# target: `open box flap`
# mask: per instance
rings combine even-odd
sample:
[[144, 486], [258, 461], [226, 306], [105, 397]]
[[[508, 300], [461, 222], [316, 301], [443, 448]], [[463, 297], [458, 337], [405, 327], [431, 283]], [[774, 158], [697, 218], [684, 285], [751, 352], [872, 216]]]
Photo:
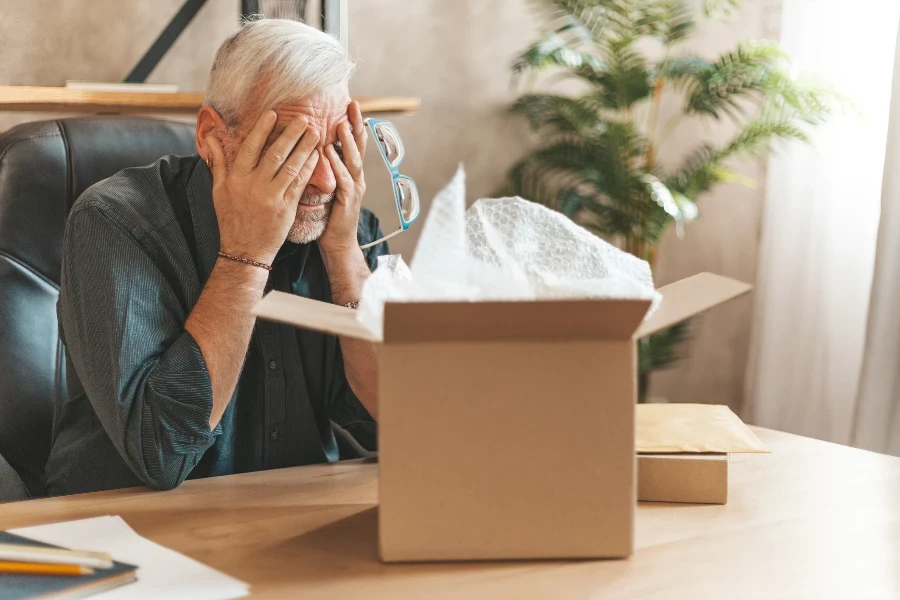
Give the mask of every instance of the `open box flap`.
[[[435, 341], [519, 341], [549, 339], [564, 340], [610, 339], [617, 340], [638, 339], [666, 328], [749, 291], [750, 285], [710, 273], [702, 273], [658, 289], [663, 298], [656, 311], [641, 323], [651, 303], [647, 300], [561, 300], [482, 302], [430, 302], [386, 303], [384, 340], [390, 342]], [[270, 292], [254, 309], [254, 314], [263, 318], [323, 332], [377, 342], [379, 337], [357, 321], [354, 310], [281, 292]]]
[[254, 307], [253, 312], [258, 317], [331, 334], [378, 342], [378, 337], [356, 319], [356, 311], [349, 308], [277, 291], [268, 294]]
[[[649, 308], [650, 300], [555, 300], [548, 301], [460, 302], [430, 302], [386, 303], [384, 341], [391, 342], [436, 341], [492, 341], [579, 340], [600, 339], [629, 340]], [[378, 336], [357, 321], [355, 310], [286, 293], [273, 291], [254, 307], [253, 313], [261, 318], [333, 334], [371, 341], [379, 341]]]
[[615, 340], [629, 340], [649, 308], [650, 300], [609, 300], [568, 299], [564, 300], [460, 302], [429, 302], [385, 303], [384, 338], [385, 343], [429, 341], [529, 341], [552, 340], [556, 341], [606, 339]]
[[720, 304], [744, 294], [752, 289], [751, 285], [711, 273], [701, 273], [657, 289], [663, 297], [658, 307], [639, 327], [633, 337], [639, 339], [667, 328]]

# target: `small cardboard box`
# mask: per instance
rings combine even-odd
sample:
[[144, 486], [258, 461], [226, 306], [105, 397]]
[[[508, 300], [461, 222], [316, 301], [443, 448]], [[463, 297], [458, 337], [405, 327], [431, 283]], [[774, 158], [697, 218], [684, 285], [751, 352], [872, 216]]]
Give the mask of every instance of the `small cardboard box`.
[[638, 488], [638, 501], [710, 504], [726, 504], [728, 496], [728, 453], [708, 453], [704, 454], [637, 454]]
[[[636, 494], [635, 457], [636, 340], [749, 291], [749, 285], [711, 274], [701, 274], [661, 288], [662, 302], [651, 316], [643, 321], [650, 304], [647, 300], [555, 300], [551, 301], [386, 303], [383, 338], [379, 353], [379, 411], [380, 550], [383, 561], [628, 557], [632, 552]], [[269, 293], [255, 309], [258, 316], [330, 333], [374, 341], [377, 337], [355, 320], [354, 311], [286, 294]]]
[[636, 407], [636, 450], [638, 454], [638, 497], [639, 501], [726, 504], [728, 496], [729, 453], [768, 453], [764, 444], [727, 406], [702, 404], [641, 404]]

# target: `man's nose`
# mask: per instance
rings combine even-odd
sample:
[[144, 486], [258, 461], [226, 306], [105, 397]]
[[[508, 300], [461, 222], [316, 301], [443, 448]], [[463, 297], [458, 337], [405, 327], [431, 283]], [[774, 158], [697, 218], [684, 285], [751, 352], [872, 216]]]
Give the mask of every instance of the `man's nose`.
[[309, 186], [313, 187], [319, 192], [325, 194], [333, 194], [336, 189], [336, 181], [333, 170], [324, 150], [320, 149], [319, 152], [320, 156], [317, 164], [309, 181]]

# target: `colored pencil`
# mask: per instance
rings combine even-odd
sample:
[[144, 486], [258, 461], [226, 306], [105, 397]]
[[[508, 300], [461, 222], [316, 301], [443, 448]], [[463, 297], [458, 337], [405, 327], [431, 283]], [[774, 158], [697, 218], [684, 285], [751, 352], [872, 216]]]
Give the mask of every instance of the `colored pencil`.
[[55, 564], [43, 564], [16, 562], [0, 562], [0, 574], [23, 574], [73, 576], [90, 575], [94, 573], [93, 569], [77, 565]]
[[77, 565], [92, 568], [107, 569], [113, 567], [113, 561], [111, 555], [104, 553], [75, 551], [62, 549], [10, 544], [0, 544], [0, 561], [12, 561], [47, 564]]

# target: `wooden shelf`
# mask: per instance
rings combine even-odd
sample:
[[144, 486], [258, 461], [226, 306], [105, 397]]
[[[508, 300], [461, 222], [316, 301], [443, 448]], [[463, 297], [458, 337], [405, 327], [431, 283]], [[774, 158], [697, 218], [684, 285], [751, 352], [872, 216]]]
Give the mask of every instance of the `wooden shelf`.
[[[202, 104], [203, 92], [179, 93], [105, 92], [78, 90], [58, 87], [0, 86], [0, 112], [13, 111], [40, 112], [70, 112], [100, 114], [143, 113], [173, 113], [188, 114], [197, 112]], [[357, 97], [363, 113], [411, 113], [419, 109], [420, 99], [413, 97]]]

